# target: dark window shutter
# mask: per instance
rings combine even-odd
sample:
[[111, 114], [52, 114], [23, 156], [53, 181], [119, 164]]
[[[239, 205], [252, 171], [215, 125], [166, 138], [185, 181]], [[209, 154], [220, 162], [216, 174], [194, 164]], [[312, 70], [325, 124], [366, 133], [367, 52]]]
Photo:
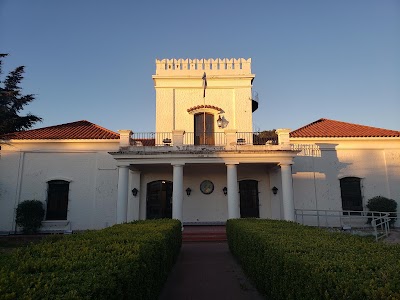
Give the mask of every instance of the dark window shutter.
[[68, 205], [69, 187], [69, 182], [62, 180], [54, 180], [48, 182], [48, 196], [47, 203], [46, 220], [67, 220]]
[[363, 209], [362, 203], [361, 186], [361, 179], [357, 177], [347, 177], [340, 179], [341, 196], [342, 202], [342, 209], [347, 210], [362, 211]]

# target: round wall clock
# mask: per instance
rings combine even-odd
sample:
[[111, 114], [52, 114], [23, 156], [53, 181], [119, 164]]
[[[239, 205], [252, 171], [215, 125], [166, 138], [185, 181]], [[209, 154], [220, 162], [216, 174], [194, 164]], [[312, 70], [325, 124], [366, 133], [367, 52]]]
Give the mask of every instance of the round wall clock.
[[213, 192], [214, 188], [214, 184], [209, 180], [204, 180], [200, 185], [200, 189], [203, 194], [211, 194]]

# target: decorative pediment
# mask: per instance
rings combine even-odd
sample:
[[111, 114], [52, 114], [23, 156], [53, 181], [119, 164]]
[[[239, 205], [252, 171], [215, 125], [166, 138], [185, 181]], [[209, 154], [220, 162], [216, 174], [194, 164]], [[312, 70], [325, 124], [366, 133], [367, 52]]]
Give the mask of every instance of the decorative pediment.
[[192, 107], [188, 109], [187, 108], [187, 112], [191, 114], [195, 114], [199, 112], [213, 112], [214, 110], [218, 112], [219, 113], [224, 113], [223, 109], [220, 108], [216, 106], [212, 105], [198, 105], [193, 107]]

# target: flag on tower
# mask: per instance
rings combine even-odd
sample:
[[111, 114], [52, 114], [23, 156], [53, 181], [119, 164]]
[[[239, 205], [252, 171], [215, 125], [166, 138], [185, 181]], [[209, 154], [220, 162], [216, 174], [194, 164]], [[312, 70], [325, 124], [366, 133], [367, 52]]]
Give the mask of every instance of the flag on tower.
[[205, 98], [205, 94], [207, 86], [206, 72], [205, 74], [205, 71], [202, 78], [203, 80], [203, 98]]

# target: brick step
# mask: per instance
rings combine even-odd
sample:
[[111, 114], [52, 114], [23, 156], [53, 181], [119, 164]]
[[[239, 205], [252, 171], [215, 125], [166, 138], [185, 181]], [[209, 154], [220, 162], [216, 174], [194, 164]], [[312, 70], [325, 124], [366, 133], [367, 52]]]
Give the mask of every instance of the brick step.
[[183, 231], [182, 235], [193, 235], [191, 236], [200, 235], [226, 235], [226, 232], [224, 231], [219, 232], [217, 231], [213, 231], [205, 232], [201, 231], [197, 232], [187, 232]]
[[212, 241], [225, 241], [227, 240], [226, 233], [224, 232], [190, 232], [186, 233], [183, 233], [182, 238], [183, 242], [190, 242], [197, 241], [195, 242], [205, 241], [203, 242]]
[[227, 241], [227, 238], [225, 237], [212, 237], [208, 236], [206, 237], [185, 237], [181, 240], [184, 242], [214, 242]]

